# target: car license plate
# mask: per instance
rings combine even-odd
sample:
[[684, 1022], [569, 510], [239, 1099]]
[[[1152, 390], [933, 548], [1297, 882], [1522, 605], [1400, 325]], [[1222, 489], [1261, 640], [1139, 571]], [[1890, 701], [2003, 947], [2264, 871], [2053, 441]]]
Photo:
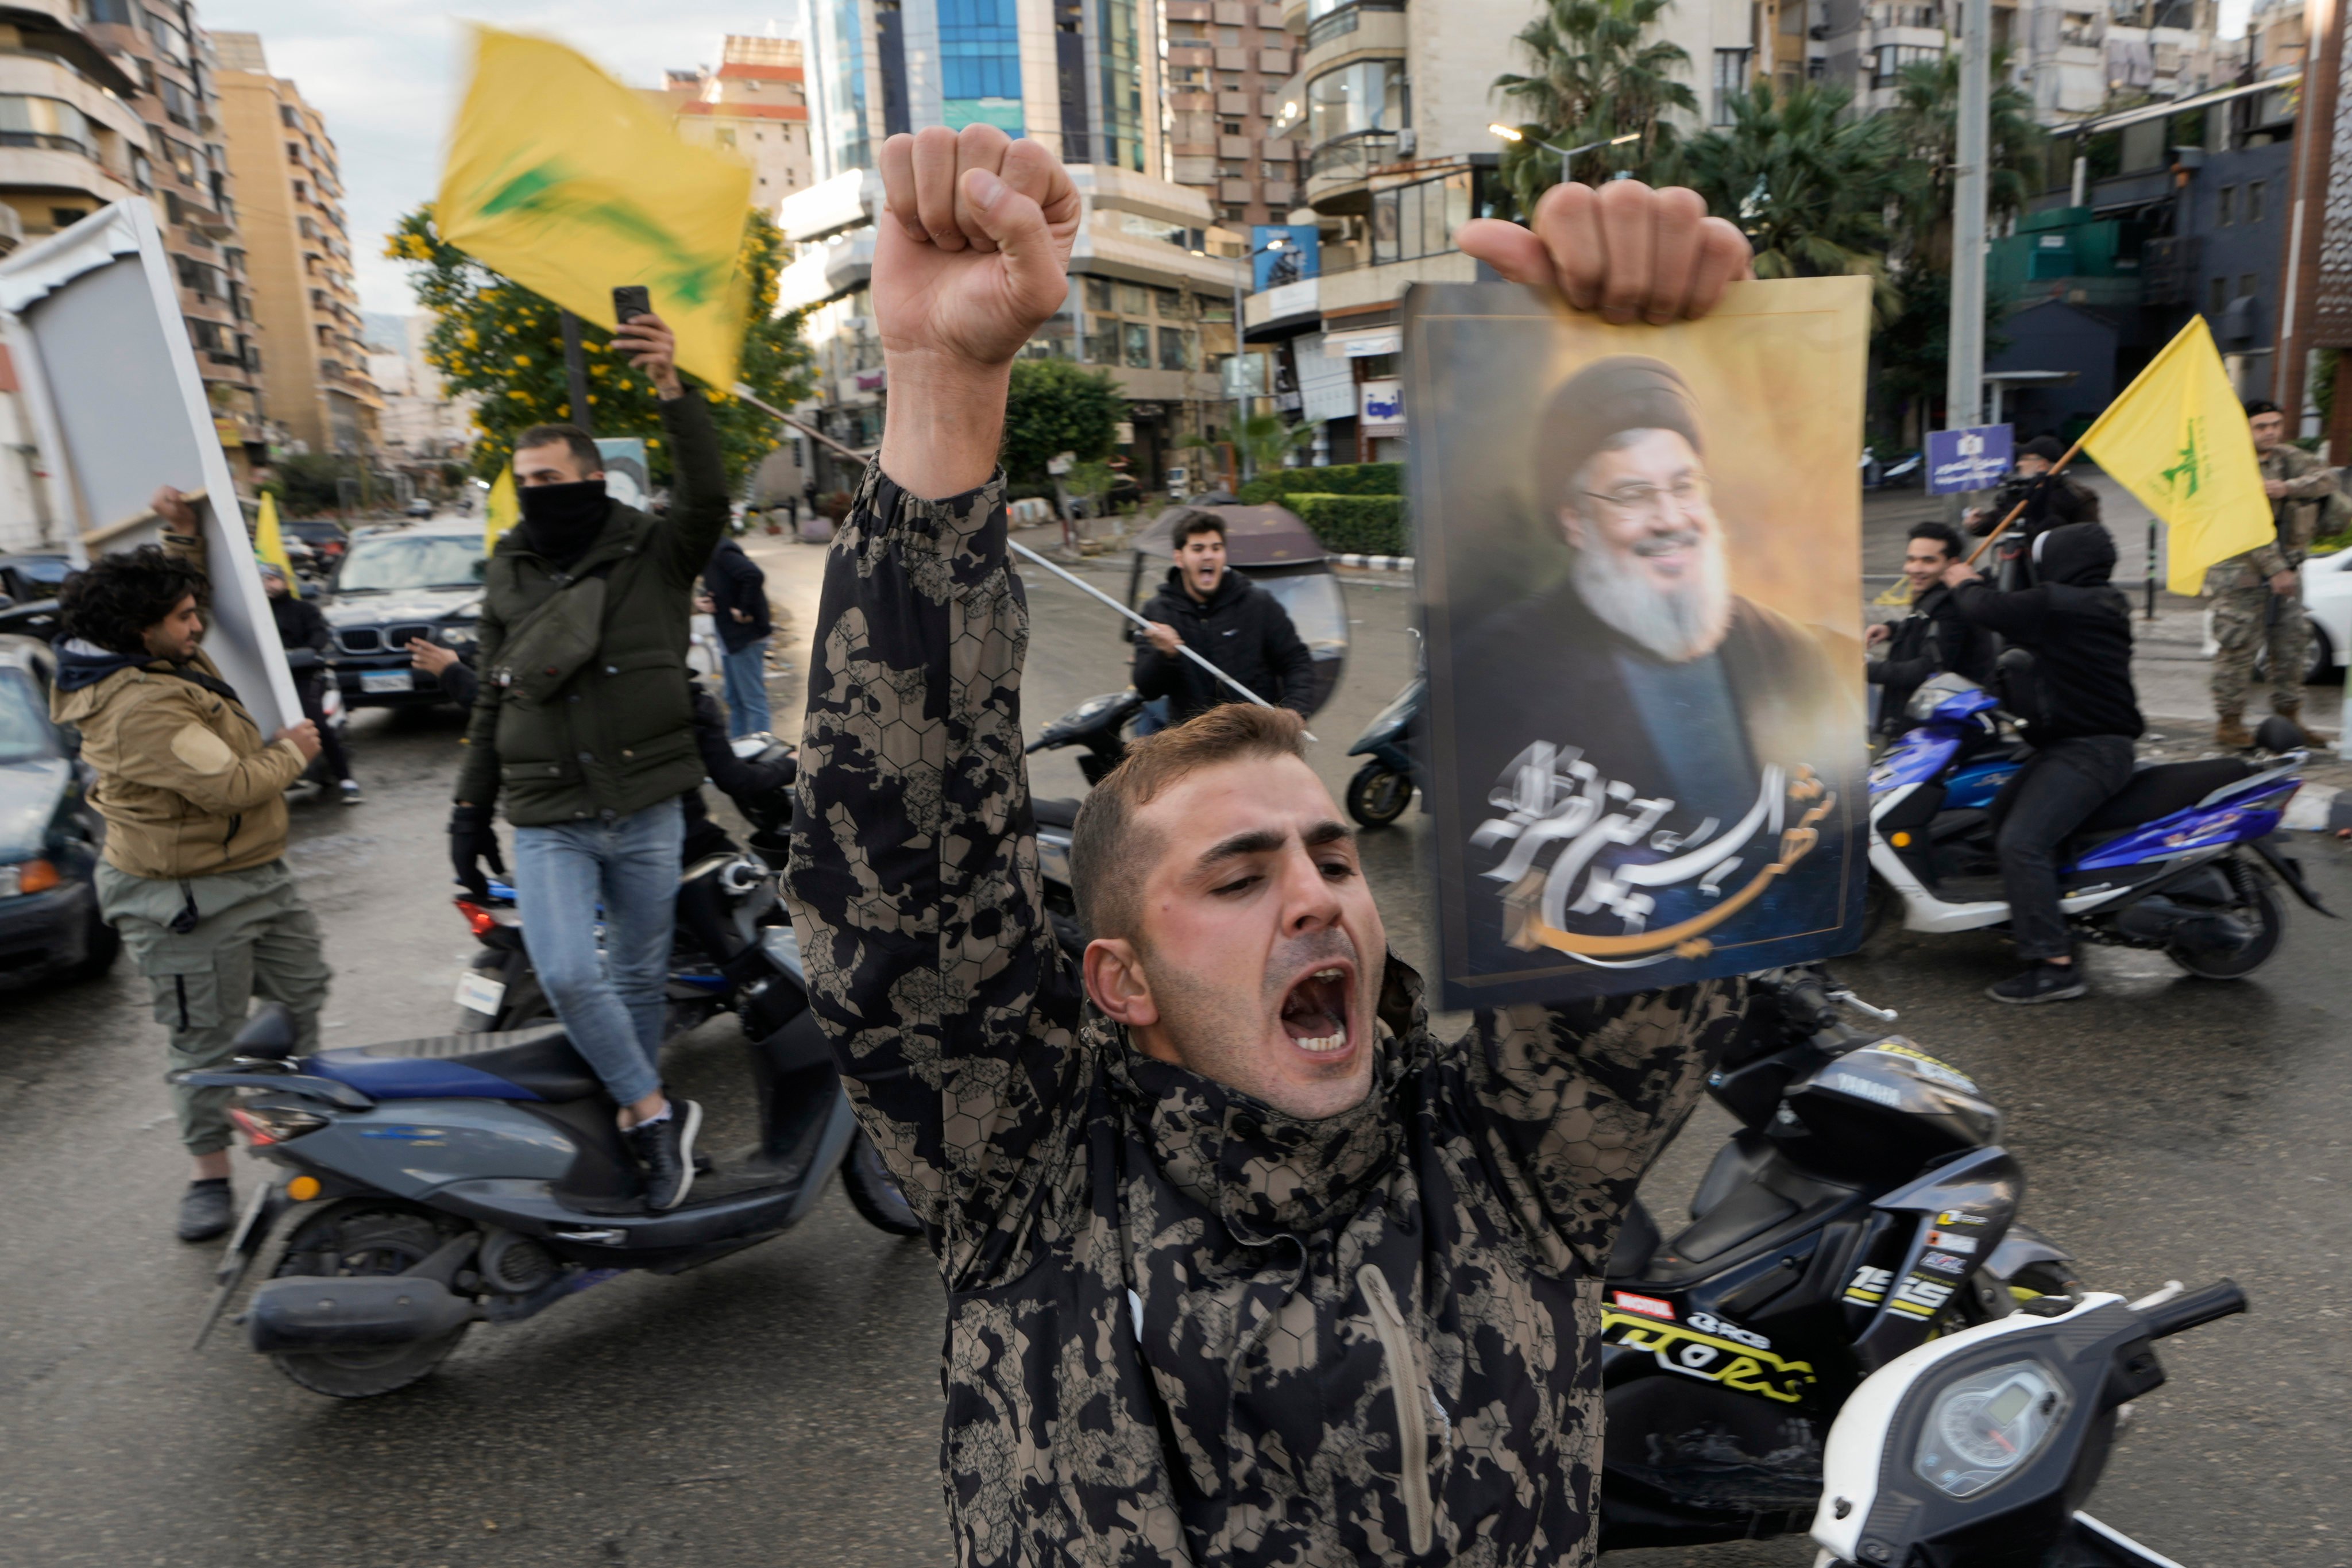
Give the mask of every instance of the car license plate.
[[489, 979], [478, 971], [468, 970], [458, 981], [456, 994], [456, 1001], [464, 1007], [494, 1016], [501, 1005], [506, 987], [504, 984]]
[[362, 694], [404, 693], [414, 690], [414, 682], [411, 671], [401, 669], [393, 671], [362, 672], [360, 679], [360, 689]]

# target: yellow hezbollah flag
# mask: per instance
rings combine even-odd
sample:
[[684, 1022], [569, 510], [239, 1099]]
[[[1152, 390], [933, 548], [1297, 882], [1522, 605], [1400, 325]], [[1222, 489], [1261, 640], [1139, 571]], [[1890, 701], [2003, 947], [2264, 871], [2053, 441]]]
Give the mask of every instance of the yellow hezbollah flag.
[[290, 595], [300, 597], [299, 583], [293, 570], [284, 546], [274, 495], [266, 491], [261, 495], [256, 524], [253, 550], [257, 561], [273, 565], [282, 574]]
[[485, 555], [494, 552], [500, 538], [519, 519], [519, 505], [512, 468], [509, 466], [502, 469], [489, 490], [485, 508]]
[[2196, 595], [2208, 567], [2273, 541], [2275, 527], [2245, 416], [2202, 317], [2196, 315], [2100, 416], [2080, 441], [2105, 471], [2169, 526], [2168, 588], [2177, 595]]
[[562, 44], [477, 26], [475, 74], [455, 125], [435, 215], [446, 241], [583, 319], [610, 329], [615, 325], [610, 293], [614, 285], [642, 284], [649, 289], [653, 309], [677, 335], [677, 363], [712, 387], [731, 388], [747, 319], [749, 287], [736, 262], [751, 205], [751, 170], [738, 159], [682, 142], [639, 96]]

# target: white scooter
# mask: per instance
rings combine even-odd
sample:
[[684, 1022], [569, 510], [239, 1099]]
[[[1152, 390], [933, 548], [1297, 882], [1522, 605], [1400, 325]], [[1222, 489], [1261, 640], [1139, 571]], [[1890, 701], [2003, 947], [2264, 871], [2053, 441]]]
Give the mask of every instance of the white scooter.
[[2101, 1474], [2125, 1406], [2167, 1381], [2152, 1342], [2247, 1309], [2244, 1292], [2227, 1279], [2184, 1296], [2178, 1284], [2128, 1305], [2116, 1294], [2036, 1297], [2010, 1315], [1929, 1341], [1891, 1362], [1862, 1384], [1840, 1410], [1825, 1446], [1823, 1493], [1811, 1534], [1821, 1550], [1814, 1568], [1996, 1568], [2017, 1563], [2055, 1568], [2180, 1568], [2178, 1564], [2080, 1510]]

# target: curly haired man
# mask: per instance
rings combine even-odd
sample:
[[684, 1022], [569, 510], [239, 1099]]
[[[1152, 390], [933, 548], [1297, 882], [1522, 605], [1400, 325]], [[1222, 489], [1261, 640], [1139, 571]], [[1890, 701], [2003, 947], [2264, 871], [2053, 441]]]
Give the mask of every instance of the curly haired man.
[[[282, 795], [320, 749], [316, 727], [307, 720], [267, 738], [201, 647], [208, 584], [198, 523], [186, 500], [167, 486], [152, 504], [166, 526], [165, 544], [104, 557], [66, 581], [59, 596], [64, 625], [52, 716], [80, 730], [84, 758], [100, 774], [92, 797], [109, 829], [97, 882], [101, 908], [148, 981], [173, 1070], [221, 1064], [255, 994], [291, 1008], [306, 1049], [316, 1046], [317, 1017], [331, 981], [318, 922], [302, 901], [284, 859], [289, 817]], [[194, 1163], [194, 1181], [181, 1201], [176, 1232], [183, 1241], [202, 1241], [226, 1230], [231, 1219], [227, 1089], [174, 1088], [180, 1134]]]

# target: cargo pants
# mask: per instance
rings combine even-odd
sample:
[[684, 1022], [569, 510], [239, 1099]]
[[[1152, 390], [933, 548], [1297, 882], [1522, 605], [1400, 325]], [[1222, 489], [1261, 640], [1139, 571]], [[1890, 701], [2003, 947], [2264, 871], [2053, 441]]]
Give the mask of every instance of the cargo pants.
[[[292, 1011], [302, 1052], [318, 1048], [318, 1020], [332, 974], [324, 959], [320, 924], [301, 899], [283, 859], [247, 870], [184, 879], [137, 878], [101, 861], [95, 878], [103, 916], [117, 928], [132, 960], [150, 985], [154, 1017], [167, 1028], [167, 1068], [173, 1071], [218, 1067], [231, 1058], [231, 1040], [245, 1022], [252, 998], [281, 1002]], [[232, 1143], [226, 1110], [233, 1090], [173, 1087], [181, 1139], [192, 1156], [219, 1152]]]
[[2285, 711], [2298, 707], [2303, 698], [2302, 678], [2309, 651], [2309, 630], [2300, 590], [2285, 595], [2275, 595], [2266, 584], [2227, 587], [2220, 592], [2214, 605], [2213, 632], [2219, 647], [2212, 662], [2211, 689], [2218, 714], [2242, 714], [2257, 682], [2254, 665], [2258, 655], [2266, 646], [2273, 710]]

